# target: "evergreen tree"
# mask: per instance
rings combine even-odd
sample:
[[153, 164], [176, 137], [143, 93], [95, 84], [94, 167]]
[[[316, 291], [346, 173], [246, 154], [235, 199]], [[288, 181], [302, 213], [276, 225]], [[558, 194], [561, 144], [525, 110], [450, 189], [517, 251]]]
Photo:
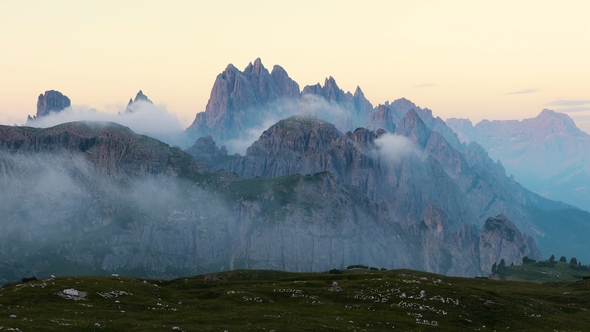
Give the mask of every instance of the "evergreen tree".
[[555, 256], [553, 255], [552, 254], [549, 260], [550, 263], [553, 263], [555, 260]]
[[494, 261], [494, 264], [492, 266], [492, 273], [497, 273], [497, 265]]
[[559, 261], [562, 262], [567, 262], [567, 260], [565, 256], [561, 256]]
[[574, 265], [578, 265], [577, 259], [574, 257], [572, 257], [570, 261], [570, 264]]
[[502, 277], [504, 277], [506, 273], [507, 269], [506, 264], [504, 259], [502, 259], [497, 267], [497, 273]]
[[527, 264], [528, 263], [533, 263], [537, 261], [528, 258], [528, 256], [524, 256], [522, 260], [523, 261], [523, 265]]

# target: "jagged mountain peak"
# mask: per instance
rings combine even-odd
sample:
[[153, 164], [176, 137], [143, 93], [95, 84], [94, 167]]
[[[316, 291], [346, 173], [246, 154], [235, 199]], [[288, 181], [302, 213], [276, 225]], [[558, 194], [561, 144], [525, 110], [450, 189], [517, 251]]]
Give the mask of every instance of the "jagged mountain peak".
[[153, 102], [144, 94], [142, 90], [139, 90], [139, 91], [136, 95], [134, 102], [143, 101], [150, 102], [148, 103], [153, 104]]
[[52, 112], [59, 112], [66, 108], [71, 106], [71, 102], [69, 98], [60, 92], [55, 90], [49, 90], [44, 93], [39, 95], [37, 103], [37, 110], [36, 117], [44, 116], [48, 115]]
[[301, 94], [314, 94], [319, 95], [323, 97], [329, 101], [334, 101], [338, 103], [342, 101], [345, 97], [345, 92], [339, 88], [335, 80], [332, 76], [330, 76], [325, 78], [324, 84], [323, 86], [319, 83], [312, 85], [305, 86]]
[[364, 95], [364, 94], [361, 88], [359, 88], [361, 87], [357, 85], [356, 90], [355, 88], [354, 96], [361, 95], [365, 96]]
[[140, 102], [146, 102], [153, 105], [153, 102], [144, 94], [142, 90], [139, 90], [134, 99], [130, 98], [130, 99], [125, 110], [125, 113], [132, 113], [138, 109], [134, 106], [135, 103]]
[[407, 99], [404, 97], [392, 101], [390, 105], [392, 106], [410, 108], [418, 108], [416, 107], [418, 106], [408, 99]]
[[325, 77], [324, 88], [334, 89], [335, 90], [339, 89], [339, 88], [335, 80], [332, 76], [330, 76], [326, 78]]
[[409, 138], [423, 148], [425, 147], [432, 133], [432, 132], [414, 109], [410, 109], [398, 124], [396, 130], [396, 134], [405, 136]]
[[300, 96], [299, 85], [289, 77], [285, 70], [278, 66], [274, 66], [272, 74], [263, 66], [261, 61], [258, 57], [253, 63], [249, 63], [243, 72], [237, 69], [233, 64], [229, 64], [223, 72], [218, 75], [213, 86], [205, 111], [197, 114], [193, 123], [187, 128], [187, 132], [195, 139], [208, 134], [218, 141], [225, 142], [226, 140], [237, 139], [243, 131], [264, 121], [265, 115], [264, 107], [270, 103], [282, 98], [296, 98]]
[[256, 75], [267, 74], [265, 75], [270, 74], [266, 68], [264, 66], [260, 58], [258, 58], [252, 63], [251, 61], [248, 65], [244, 70], [243, 72], [246, 74], [252, 74]]
[[239, 71], [239, 69], [238, 69], [231, 63], [229, 63], [224, 70], [223, 73], [232, 73], [236, 71]]

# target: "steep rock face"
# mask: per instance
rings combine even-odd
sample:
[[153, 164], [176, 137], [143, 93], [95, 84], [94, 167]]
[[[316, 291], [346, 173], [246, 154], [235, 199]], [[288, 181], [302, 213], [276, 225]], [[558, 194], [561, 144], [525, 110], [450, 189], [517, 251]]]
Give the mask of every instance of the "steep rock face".
[[[35, 117], [47, 116], [52, 112], [59, 112], [66, 108], [71, 106], [71, 102], [69, 98], [58, 91], [53, 90], [49, 90], [44, 93], [39, 95], [37, 103], [37, 111]], [[30, 115], [28, 119], [32, 119]]]
[[[328, 171], [305, 175], [295, 174], [270, 178], [256, 177], [244, 180], [234, 173], [220, 171], [209, 173], [185, 154], [147, 137], [137, 135], [118, 125], [71, 123], [47, 129], [0, 126], [0, 188], [5, 194], [0, 204], [0, 258], [26, 261], [34, 271], [54, 271], [69, 266], [86, 269], [91, 273], [129, 273], [136, 275], [168, 278], [232, 268], [269, 268], [296, 271], [320, 271], [360, 264], [391, 268], [406, 267], [441, 273], [467, 276], [480, 275], [479, 237], [470, 223], [470, 202], [461, 198], [460, 188], [434, 155], [421, 157], [416, 152], [397, 160], [380, 155], [380, 138], [389, 137], [386, 133], [360, 129], [342, 134], [332, 125], [316, 118], [305, 117], [285, 120], [267, 131], [267, 137], [254, 147], [250, 156], [255, 162], [257, 152], [267, 159], [266, 172], [280, 174], [281, 155], [307, 162], [303, 173], [332, 165]], [[199, 150], [214, 155], [219, 154], [211, 138], [202, 138]], [[18, 276], [31, 271], [15, 267]], [[241, 161], [240, 157], [224, 156], [232, 162]], [[438, 134], [431, 132], [429, 142]], [[276, 140], [285, 133], [286, 140]]]
[[218, 148], [210, 135], [199, 138], [194, 145], [185, 150], [185, 151], [191, 155], [198, 156], [202, 160], [204, 160], [212, 162], [215, 158], [220, 157], [227, 156], [228, 152], [225, 146]]
[[142, 102], [146, 102], [153, 105], [153, 102], [141, 91], [143, 90], [139, 90], [139, 91], [136, 95], [135, 99], [130, 99], [126, 108], [125, 112], [127, 113], [131, 113], [135, 111], [135, 109], [134, 104], [141, 101]]
[[373, 111], [373, 107], [364, 94], [358, 85], [353, 95], [351, 92], [345, 92], [339, 88], [334, 78], [330, 76], [326, 78], [323, 86], [319, 84], [304, 87], [302, 91], [302, 96], [309, 95], [319, 96], [339, 108], [340, 112], [334, 117], [330, 118], [320, 114], [324, 119], [334, 123], [338, 129], [344, 132], [353, 130], [358, 127], [364, 126], [370, 113]]
[[472, 123], [469, 119], [450, 118], [446, 120], [446, 124], [455, 131], [459, 139], [463, 143], [468, 143], [472, 141], [471, 138], [475, 137], [476, 133]]
[[84, 158], [89, 161], [106, 174], [115, 175], [124, 172], [132, 174], [179, 174], [183, 172], [203, 172], [206, 168], [203, 163], [193, 162], [188, 154], [176, 148], [170, 148], [164, 143], [135, 134], [128, 128], [115, 123], [83, 122], [72, 122], [49, 128], [40, 128], [0, 126], [0, 150], [11, 154], [20, 153], [55, 153], [70, 152], [83, 153]]
[[566, 114], [562, 114], [549, 110], [543, 110], [537, 117], [523, 120], [491, 121], [484, 120], [474, 126], [467, 120], [457, 119], [448, 119], [449, 124], [468, 141], [480, 143], [489, 153], [492, 158], [501, 160], [509, 173], [514, 175], [516, 180], [528, 188], [551, 199], [560, 200], [584, 209], [590, 209], [590, 160], [590, 136], [577, 128], [572, 120]]
[[[459, 151], [448, 143], [440, 133], [429, 129], [415, 111], [410, 110], [399, 123], [394, 138], [405, 137], [416, 144], [416, 150], [400, 154], [392, 159], [386, 155], [382, 145], [386, 137], [383, 130], [380, 136], [370, 130], [362, 129], [340, 134], [334, 126], [319, 119], [295, 117], [280, 121], [262, 134], [260, 139], [251, 146], [244, 157], [233, 157], [209, 166], [213, 170], [224, 169], [235, 172], [246, 178], [259, 177], [271, 178], [295, 173], [306, 174], [329, 171], [340, 181], [360, 188], [367, 198], [376, 202], [385, 210], [392, 221], [406, 225], [416, 224], [423, 219], [425, 206], [432, 204], [441, 207], [447, 216], [451, 230], [456, 231], [465, 222], [481, 227], [490, 215], [505, 214], [525, 233], [540, 237], [545, 236], [546, 228], [538, 225], [530, 212], [531, 208], [549, 211], [569, 208], [564, 204], [549, 201], [526, 190], [506, 174], [501, 164], [492, 162], [485, 150], [475, 143], [467, 145], [459, 144]], [[398, 144], [396, 151], [407, 144]]]
[[[263, 133], [260, 138], [248, 150], [246, 156], [233, 159], [216, 165], [213, 169], [224, 169], [236, 172], [245, 178], [262, 177], [271, 178], [295, 173], [308, 174], [329, 171], [340, 181], [360, 188], [367, 197], [383, 206], [394, 220], [403, 224], [408, 223], [408, 214], [415, 220], [422, 220], [424, 207], [431, 203], [443, 207], [452, 218], [452, 228], [456, 228], [459, 222], [476, 218], [471, 209], [461, 201], [462, 193], [437, 159], [432, 156], [423, 158], [416, 151], [403, 149], [399, 151], [400, 158], [392, 158], [380, 151], [376, 142], [378, 138], [375, 132], [362, 128], [341, 135], [333, 125], [315, 117], [291, 117], [276, 124]], [[417, 125], [423, 127], [428, 138], [431, 133], [419, 119]]]
[[388, 132], [395, 132], [396, 128], [396, 123], [399, 121], [395, 121], [392, 115], [391, 110], [387, 105], [378, 105], [374, 111], [369, 114], [369, 119], [366, 125], [367, 128], [375, 131], [379, 129], [382, 129]]
[[[71, 273], [68, 267], [96, 274], [117, 273], [168, 278], [232, 268], [267, 268], [295, 271], [322, 271], [359, 264], [391, 268], [407, 267], [433, 270], [423, 261], [421, 252], [411, 250], [416, 241], [399, 223], [392, 223], [387, 208], [371, 200], [356, 186], [349, 186], [327, 171], [312, 175], [292, 175], [271, 179], [255, 178], [246, 181], [229, 172], [206, 173], [199, 168], [200, 163], [189, 160], [176, 150], [149, 138], [133, 134], [127, 128], [112, 124], [70, 123], [47, 129], [0, 126], [0, 188], [5, 194], [0, 204], [0, 259], [25, 261], [25, 257], [44, 257], [26, 260], [24, 267], [13, 267], [18, 275], [35, 271], [39, 273]], [[477, 261], [463, 257], [444, 265], [444, 273], [481, 274], [465, 265], [477, 266]], [[349, 136], [360, 146], [369, 146], [376, 136], [372, 131], [359, 130]], [[306, 149], [292, 144], [293, 151], [322, 149], [323, 145], [311, 138]], [[445, 221], [441, 227], [433, 226], [438, 233], [454, 234]], [[218, 153], [205, 138], [202, 146], [206, 152]], [[436, 253], [430, 251], [429, 265], [438, 266]], [[323, 123], [328, 133], [339, 134], [330, 124]], [[2, 266], [0, 279], [9, 280]], [[462, 251], [449, 247], [450, 254]]]
[[513, 264], [517, 265], [522, 263], [522, 259], [525, 255], [534, 260], [541, 260], [542, 256], [535, 243], [531, 237], [522, 235], [515, 225], [503, 215], [500, 215], [495, 218], [489, 218], [485, 223], [480, 236], [479, 248], [481, 269], [483, 271], [491, 271], [491, 268], [494, 263], [499, 263], [501, 259], [504, 259], [507, 265]]
[[275, 65], [271, 73], [266, 70], [259, 58], [246, 67], [243, 72], [230, 64], [216, 79], [205, 112], [198, 113], [192, 125], [187, 129], [187, 133], [195, 140], [202, 136], [211, 135], [216, 142], [226, 146], [233, 152], [243, 153], [243, 145], [235, 142], [245, 142], [249, 144], [255, 139], [252, 133], [261, 133], [269, 124], [269, 120], [275, 122], [290, 116], [306, 114], [317, 116], [333, 124], [342, 132], [353, 131], [357, 128], [364, 127], [375, 131], [381, 129], [390, 132], [394, 132], [397, 124], [410, 109], [414, 110], [431, 130], [440, 132], [450, 145], [456, 149], [460, 149], [460, 142], [455, 133], [448, 127], [442, 119], [433, 117], [431, 110], [421, 108], [405, 98], [398, 99], [391, 103], [387, 102], [374, 108], [358, 86], [353, 93], [343, 91], [332, 76], [325, 79], [324, 84], [307, 85], [299, 94], [299, 85], [289, 77], [282, 67]]
[[424, 148], [429, 140], [432, 132], [426, 125], [417, 113], [417, 112], [412, 109], [406, 113], [406, 114], [398, 124], [396, 130], [396, 134], [402, 135], [407, 137], [416, 143], [419, 147]]
[[300, 94], [298, 84], [289, 77], [284, 69], [279, 66], [275, 66], [270, 74], [259, 58], [247, 66], [243, 72], [232, 65], [228, 65], [224, 72], [218, 75], [211, 92], [210, 98], [204, 113], [198, 113], [193, 123], [187, 130], [192, 135], [197, 138], [203, 135], [210, 135], [216, 140], [222, 141], [239, 138], [239, 134], [250, 128], [254, 127], [256, 123], [263, 120], [264, 113], [262, 109], [270, 103], [282, 98], [298, 98]]

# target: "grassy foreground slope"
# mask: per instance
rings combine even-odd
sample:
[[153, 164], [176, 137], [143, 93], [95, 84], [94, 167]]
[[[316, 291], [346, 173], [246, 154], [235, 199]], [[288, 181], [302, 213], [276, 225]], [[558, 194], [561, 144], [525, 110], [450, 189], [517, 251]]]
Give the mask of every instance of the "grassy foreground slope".
[[[0, 289], [0, 331], [164, 331], [377, 331], [394, 329], [400, 331], [492, 331], [497, 330], [526, 331], [586, 331], [590, 325], [590, 280], [565, 283], [537, 283], [449, 277], [408, 270], [381, 271], [351, 270], [339, 274], [323, 273], [294, 273], [273, 271], [240, 270], [164, 281], [114, 276], [108, 277], [60, 277], [13, 285]], [[58, 295], [73, 292], [66, 289], [75, 289], [83, 299], [75, 300]], [[337, 282], [340, 290], [333, 288], [333, 282]]]
[[587, 266], [580, 266], [572, 265], [566, 262], [554, 262], [552, 265], [545, 261], [546, 262], [534, 263], [529, 263], [519, 266], [508, 266], [505, 277], [506, 280], [521, 281], [529, 281], [541, 283], [544, 282], [567, 282], [579, 280], [590, 275], [590, 268]]

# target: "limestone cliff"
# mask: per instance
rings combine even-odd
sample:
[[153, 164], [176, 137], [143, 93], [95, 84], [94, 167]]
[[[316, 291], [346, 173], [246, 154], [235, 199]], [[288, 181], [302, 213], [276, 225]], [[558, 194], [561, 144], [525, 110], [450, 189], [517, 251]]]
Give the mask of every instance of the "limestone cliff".
[[264, 113], [262, 108], [270, 102], [284, 98], [298, 98], [300, 93], [298, 84], [290, 78], [282, 67], [275, 65], [271, 73], [264, 67], [259, 57], [242, 71], [231, 64], [217, 77], [213, 86], [210, 97], [204, 112], [198, 113], [194, 121], [186, 130], [196, 139], [205, 135], [211, 135], [214, 139], [222, 141], [240, 138], [239, 134], [255, 126], [257, 122], [264, 120]]
[[35, 117], [28, 116], [28, 121], [32, 120], [37, 117], [41, 117], [46, 116], [53, 112], [57, 113], [61, 111], [66, 108], [71, 106], [71, 102], [69, 98], [58, 91], [54, 90], [49, 90], [44, 93], [39, 95], [37, 102], [37, 109]]
[[515, 225], [502, 214], [496, 217], [487, 219], [482, 230], [479, 243], [480, 265], [482, 271], [491, 271], [492, 265], [500, 262], [503, 258], [507, 265], [513, 264], [517, 265], [521, 264], [523, 256], [528, 256], [530, 259], [539, 260], [543, 258], [534, 241], [531, 237], [522, 235]]

